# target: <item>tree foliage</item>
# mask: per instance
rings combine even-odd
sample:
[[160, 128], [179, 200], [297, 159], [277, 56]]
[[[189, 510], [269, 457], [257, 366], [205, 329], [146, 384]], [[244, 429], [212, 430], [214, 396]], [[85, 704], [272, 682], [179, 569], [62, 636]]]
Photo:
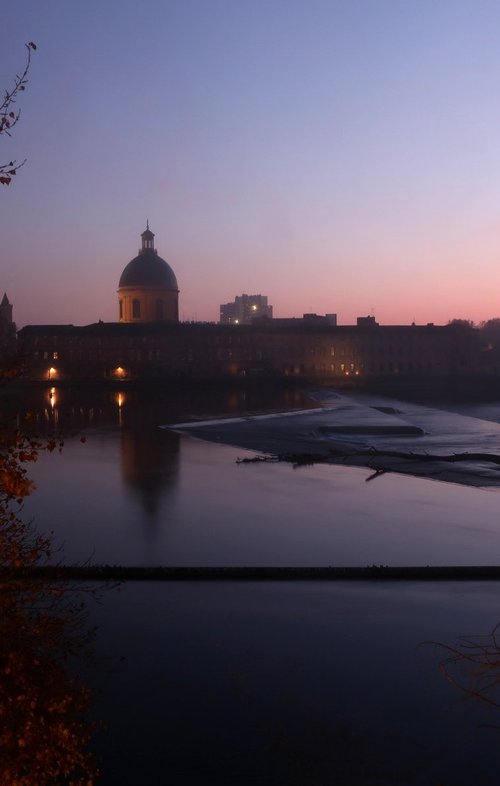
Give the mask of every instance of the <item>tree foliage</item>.
[[474, 321], [461, 318], [456, 318], [447, 322], [448, 326], [466, 328], [474, 328]]
[[480, 334], [484, 349], [489, 351], [494, 350], [497, 355], [500, 344], [500, 318], [493, 318], [482, 322], [480, 325]]
[[500, 318], [493, 318], [488, 320], [481, 323], [480, 327], [483, 331], [485, 329], [488, 330], [494, 330], [500, 333]]
[[[31, 64], [31, 56], [33, 51], [37, 48], [35, 43], [29, 42], [26, 46], [27, 54], [24, 69], [20, 74], [16, 74], [12, 88], [5, 90], [0, 108], [0, 135], [4, 135], [11, 136], [13, 129], [18, 122], [20, 117], [20, 110], [15, 107], [20, 94], [25, 91], [28, 81], [28, 76]], [[0, 184], [5, 185], [9, 185], [19, 169], [24, 165], [25, 161], [13, 160], [4, 164], [0, 164]]]
[[[7, 417], [4, 409], [0, 426], [0, 786], [53, 786], [64, 783], [68, 786], [92, 786], [99, 772], [88, 749], [94, 731], [85, 718], [91, 704], [91, 693], [81, 678], [73, 674], [68, 665], [69, 659], [88, 654], [92, 631], [88, 628], [85, 604], [82, 600], [82, 588], [69, 585], [55, 577], [40, 579], [33, 575], [33, 568], [51, 563], [53, 557], [52, 536], [37, 531], [33, 524], [23, 519], [23, 501], [35, 490], [27, 468], [37, 460], [41, 451], [62, 450], [62, 442], [56, 438], [41, 439], [22, 432]], [[0, 106], [0, 134], [10, 136], [20, 117], [20, 111], [14, 108], [18, 97], [26, 88], [34, 43], [26, 44], [27, 56], [23, 72], [16, 76], [11, 90], [6, 90]], [[24, 162], [12, 161], [0, 166], [0, 184], [8, 185]], [[0, 366], [0, 386], [18, 373], [17, 364], [5, 361]]]
[[41, 450], [60, 450], [63, 444], [55, 438], [39, 439], [22, 433], [7, 422], [0, 423], [0, 783], [4, 786], [52, 786], [63, 783], [69, 786], [92, 786], [98, 772], [88, 747], [94, 732], [85, 717], [91, 705], [91, 693], [81, 678], [74, 674], [75, 659], [90, 654], [92, 631], [88, 626], [86, 609], [81, 586], [72, 586], [54, 577], [40, 579], [29, 572], [38, 566], [51, 563], [54, 557], [51, 536], [39, 533], [31, 523], [23, 520], [23, 501], [35, 490], [27, 468], [37, 460]]

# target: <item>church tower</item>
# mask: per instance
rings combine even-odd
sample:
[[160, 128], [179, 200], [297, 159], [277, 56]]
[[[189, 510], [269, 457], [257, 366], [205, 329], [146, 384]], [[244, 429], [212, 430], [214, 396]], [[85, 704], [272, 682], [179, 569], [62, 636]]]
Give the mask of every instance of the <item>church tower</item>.
[[8, 298], [5, 292], [3, 298], [0, 304], [0, 322], [7, 324], [12, 324], [13, 320], [13, 308], [8, 299]]
[[13, 308], [5, 292], [0, 305], [0, 357], [10, 356], [14, 353], [16, 345], [16, 326], [13, 320]]

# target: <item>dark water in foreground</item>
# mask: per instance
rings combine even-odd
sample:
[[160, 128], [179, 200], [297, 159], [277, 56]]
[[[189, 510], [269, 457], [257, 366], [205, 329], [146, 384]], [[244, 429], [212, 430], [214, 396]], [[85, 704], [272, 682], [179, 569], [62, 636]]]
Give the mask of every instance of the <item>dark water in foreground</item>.
[[[435, 640], [455, 644], [460, 634], [487, 633], [500, 617], [500, 585], [475, 584], [347, 583], [221, 583], [141, 584], [125, 586], [118, 595], [108, 595], [96, 615], [101, 627], [98, 640], [99, 653], [111, 656], [110, 669], [97, 710], [111, 725], [98, 744], [106, 786], [178, 784], [281, 784], [363, 786], [452, 784], [458, 786], [497, 784], [500, 761], [500, 709], [491, 708], [449, 684], [438, 668], [446, 653], [426, 641]], [[462, 671], [463, 684], [472, 691], [480, 685], [480, 676], [472, 665]], [[127, 653], [125, 662], [117, 664], [117, 655]]]
[[[91, 622], [99, 625], [95, 646], [98, 668], [86, 669], [87, 681], [97, 690], [93, 715], [108, 724], [94, 742], [101, 764], [103, 786], [183, 784], [353, 784], [357, 786], [497, 784], [500, 761], [500, 710], [473, 696], [483, 695], [485, 669], [462, 660], [451, 674], [465, 690], [449, 683], [439, 668], [447, 652], [425, 641], [460, 647], [460, 637], [488, 634], [500, 620], [500, 584], [479, 582], [419, 584], [406, 582], [196, 583], [126, 583], [119, 591], [105, 590], [100, 606], [91, 603]], [[390, 474], [366, 484], [369, 471], [344, 467], [315, 467], [297, 471], [285, 465], [235, 465], [240, 449], [202, 442], [157, 429], [157, 424], [207, 415], [306, 406], [304, 397], [291, 393], [242, 398], [242, 392], [155, 397], [146, 400], [138, 393], [80, 394], [68, 391], [39, 392], [20, 406], [20, 416], [39, 430], [62, 429], [67, 436], [63, 453], [44, 456], [34, 468], [38, 489], [25, 510], [42, 529], [53, 528], [67, 559], [128, 564], [496, 564], [500, 563], [499, 493]], [[498, 668], [490, 663], [486, 674], [496, 679]]]

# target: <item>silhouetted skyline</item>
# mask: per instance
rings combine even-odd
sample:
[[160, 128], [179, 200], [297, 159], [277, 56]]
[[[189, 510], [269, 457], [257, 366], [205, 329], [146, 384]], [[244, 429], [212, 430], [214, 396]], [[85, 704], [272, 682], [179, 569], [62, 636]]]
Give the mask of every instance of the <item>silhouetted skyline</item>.
[[500, 61], [498, 38], [500, 7], [486, 0], [403, 3], [398, 0], [307, 1], [157, 0], [75, 4], [18, 0], [4, 4], [1, 21], [9, 34], [0, 54], [0, 87], [7, 88], [23, 65], [25, 41], [37, 42], [28, 88], [17, 105], [23, 114], [12, 138], [0, 139], [0, 160], [29, 159], [12, 184], [0, 191], [2, 223], [2, 291], [7, 291], [18, 325], [52, 322], [82, 324], [116, 320], [118, 279], [126, 263], [137, 254], [137, 238], [149, 217], [159, 253], [175, 270], [180, 290], [179, 319], [217, 321], [219, 306], [242, 292], [266, 292], [276, 317], [336, 312], [341, 324], [353, 324], [358, 315], [373, 314], [381, 324], [442, 323], [454, 318], [487, 319], [500, 315], [500, 154], [498, 145]]

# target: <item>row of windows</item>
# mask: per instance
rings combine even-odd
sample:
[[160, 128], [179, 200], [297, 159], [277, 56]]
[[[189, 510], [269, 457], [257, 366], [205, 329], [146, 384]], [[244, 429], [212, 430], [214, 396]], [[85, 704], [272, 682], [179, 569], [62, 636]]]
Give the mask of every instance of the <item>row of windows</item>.
[[[386, 373], [419, 373], [431, 371], [434, 366], [429, 362], [424, 363], [382, 363], [357, 364], [353, 362], [347, 363], [343, 362], [324, 364], [317, 366], [313, 364], [307, 367], [307, 372], [314, 373], [331, 374]], [[123, 362], [159, 361], [162, 359], [160, 350], [149, 350], [145, 351], [137, 350], [128, 353]], [[80, 351], [69, 351], [68, 356], [71, 361], [81, 361], [106, 360], [102, 352], [96, 353], [87, 353]], [[234, 361], [233, 351], [219, 349], [216, 354], [218, 361]], [[239, 362], [253, 362], [262, 360], [262, 351], [244, 353], [246, 357]], [[283, 366], [282, 370], [285, 374], [292, 373], [306, 373], [306, 366], [302, 364], [298, 366]], [[191, 362], [193, 358], [192, 350], [188, 350], [185, 354], [177, 360]], [[51, 353], [43, 352], [43, 360], [58, 359], [58, 352]], [[206, 360], [214, 360], [214, 356], [210, 353]]]
[[[280, 357], [302, 357], [307, 354], [313, 358], [317, 355], [315, 348], [310, 348], [308, 354], [303, 347], [293, 347], [275, 348], [275, 353], [271, 350], [266, 353], [260, 348], [250, 347], [245, 350], [220, 347], [215, 352], [208, 347], [192, 347], [184, 345], [173, 346], [163, 351], [158, 348], [142, 348], [135, 346], [125, 349], [121, 343], [114, 347], [108, 345], [106, 348], [85, 347], [77, 349], [72, 348], [62, 352], [58, 350], [35, 351], [33, 356], [47, 360], [57, 360], [65, 357], [71, 361], [84, 359], [91, 360], [96, 359], [101, 360], [109, 356], [109, 353], [118, 354], [129, 360], [157, 360], [161, 357], [171, 357], [180, 356], [184, 359], [202, 361], [216, 358], [220, 360], [262, 360], [265, 354], [271, 362]], [[363, 360], [370, 360], [370, 367], [375, 367], [369, 354], [360, 354], [350, 352], [350, 361]], [[398, 365], [409, 369], [413, 367], [414, 361], [410, 360], [406, 364], [399, 360]], [[346, 358], [346, 350], [340, 350], [338, 357]], [[386, 366], [392, 370], [394, 364], [390, 361]], [[331, 357], [336, 357], [331, 347]], [[320, 356], [326, 354], [321, 351]]]
[[[137, 348], [138, 340], [134, 338], [129, 338], [128, 340], [118, 339], [103, 342], [102, 339], [98, 339], [96, 345], [83, 340], [76, 345], [90, 352], [95, 351], [94, 346], [106, 349], [119, 349], [125, 347], [133, 349]], [[327, 353], [327, 347], [287, 347], [269, 347], [270, 353], [274, 351], [279, 355], [296, 355], [325, 356]], [[369, 357], [377, 354], [371, 348], [364, 352], [359, 349], [341, 347], [336, 350], [334, 347], [330, 347], [328, 354], [332, 357], [344, 357], [348, 356], [355, 357], [359, 355]], [[44, 350], [43, 355], [44, 359], [52, 358], [57, 359], [59, 355], [59, 351]], [[144, 336], [140, 341], [143, 345], [153, 343]], [[207, 350], [204, 345], [198, 345], [198, 350], [203, 353]], [[73, 347], [73, 342], [69, 341], [63, 345]], [[385, 354], [384, 348], [379, 348], [378, 353]], [[252, 345], [252, 351], [262, 351]], [[390, 353], [393, 348], [389, 347], [386, 352]], [[398, 350], [398, 354], [403, 354], [403, 350]], [[406, 354], [411, 356], [412, 352], [409, 350]], [[34, 354], [38, 356], [40, 352], [36, 351]], [[188, 351], [193, 352], [193, 350], [190, 346]], [[224, 351], [223, 347], [217, 351]]]
[[[174, 335], [138, 336], [98, 336], [85, 335], [77, 337], [61, 336], [57, 342], [55, 336], [33, 337], [33, 345], [44, 347], [43, 360], [53, 359], [57, 361], [60, 351], [72, 358], [71, 348], [78, 348], [95, 357], [102, 357], [98, 352], [101, 347], [106, 351], [120, 353], [128, 348], [129, 352], [139, 352], [142, 346], [145, 359], [152, 349], [161, 349], [171, 356], [173, 352], [179, 352], [189, 355], [189, 359], [211, 357], [211, 347], [215, 345], [219, 348], [217, 352], [235, 352], [231, 357], [246, 359], [249, 352], [242, 352], [235, 344], [244, 344], [253, 355], [265, 353], [271, 359], [293, 360], [299, 358], [314, 357], [370, 361], [385, 357], [399, 363], [407, 361], [415, 362], [421, 358], [427, 360], [430, 353], [452, 352], [452, 348], [434, 342], [424, 349], [421, 345], [386, 345], [375, 342], [365, 346], [358, 340], [346, 343], [312, 345], [305, 341], [290, 347], [277, 342], [283, 340], [283, 336], [259, 336], [260, 340], [254, 336], [193, 336], [193, 346], [186, 341], [186, 337]], [[140, 318], [141, 302], [135, 298], [135, 318]], [[162, 304], [157, 318], [163, 313], [163, 302], [157, 301]], [[25, 350], [25, 354], [30, 355], [29, 346]], [[219, 359], [227, 356], [218, 354]], [[59, 350], [52, 349], [59, 346]]]
[[[66, 353], [54, 352], [41, 352], [35, 351], [33, 354], [36, 359], [51, 360], [56, 360], [67, 359], [71, 361], [76, 361], [87, 360], [87, 361], [108, 359], [109, 353], [102, 350], [76, 350], [70, 349]], [[128, 360], [136, 360], [140, 361], [147, 360], [151, 361], [155, 360], [159, 360], [162, 354], [159, 349], [137, 350], [132, 349], [124, 353]]]

